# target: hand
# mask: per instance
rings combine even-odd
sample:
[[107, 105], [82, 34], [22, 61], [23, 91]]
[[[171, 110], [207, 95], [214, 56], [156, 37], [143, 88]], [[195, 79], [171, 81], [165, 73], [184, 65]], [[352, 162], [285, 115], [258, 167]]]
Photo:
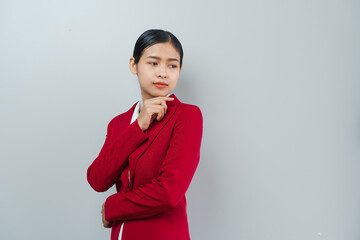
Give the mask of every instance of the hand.
[[102, 213], [102, 218], [103, 226], [106, 228], [111, 228], [112, 226], [112, 222], [107, 221], [105, 218], [105, 202], [102, 206], [101, 215]]
[[159, 121], [163, 118], [167, 111], [167, 106], [166, 101], [171, 101], [175, 99], [171, 97], [156, 97], [154, 98], [148, 99], [143, 102], [143, 105], [140, 113], [137, 119], [139, 125], [142, 130], [144, 131], [148, 129], [150, 125], [155, 119], [156, 117], [157, 121]]

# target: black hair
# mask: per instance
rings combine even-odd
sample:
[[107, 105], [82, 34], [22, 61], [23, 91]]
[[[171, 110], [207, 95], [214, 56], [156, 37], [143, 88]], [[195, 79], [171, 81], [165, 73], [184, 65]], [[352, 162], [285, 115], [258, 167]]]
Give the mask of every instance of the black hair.
[[179, 40], [171, 33], [170, 32], [158, 29], [150, 29], [141, 34], [139, 38], [137, 40], [134, 48], [133, 55], [136, 64], [138, 63], [143, 53], [146, 48], [158, 43], [163, 43], [170, 42], [180, 54], [180, 67], [182, 66], [183, 52], [182, 46]]

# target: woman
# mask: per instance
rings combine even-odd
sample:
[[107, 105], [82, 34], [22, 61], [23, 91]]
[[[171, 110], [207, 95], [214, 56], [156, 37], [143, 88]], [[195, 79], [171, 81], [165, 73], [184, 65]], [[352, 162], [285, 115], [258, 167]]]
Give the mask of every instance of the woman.
[[106, 140], [98, 156], [87, 170], [87, 180], [94, 190], [101, 192], [106, 191], [116, 183], [117, 193], [108, 197], [102, 207], [103, 226], [107, 228], [112, 227], [111, 239], [134, 240], [185, 240], [190, 239], [187, 218], [185, 193], [188, 188], [199, 162], [203, 123], [201, 111], [197, 106], [183, 103], [172, 93], [177, 83], [182, 67], [183, 50], [181, 44], [175, 36], [169, 32], [161, 30], [148, 30], [139, 37], [135, 45], [133, 56], [130, 60], [130, 71], [138, 76], [142, 99], [133, 105], [130, 109], [111, 120], [108, 126]]

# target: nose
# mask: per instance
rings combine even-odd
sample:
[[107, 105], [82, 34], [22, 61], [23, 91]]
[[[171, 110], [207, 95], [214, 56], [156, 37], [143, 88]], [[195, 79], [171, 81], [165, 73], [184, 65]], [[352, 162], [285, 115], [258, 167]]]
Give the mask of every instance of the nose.
[[163, 78], [167, 78], [167, 74], [166, 67], [162, 65], [160, 65], [158, 71], [158, 77]]

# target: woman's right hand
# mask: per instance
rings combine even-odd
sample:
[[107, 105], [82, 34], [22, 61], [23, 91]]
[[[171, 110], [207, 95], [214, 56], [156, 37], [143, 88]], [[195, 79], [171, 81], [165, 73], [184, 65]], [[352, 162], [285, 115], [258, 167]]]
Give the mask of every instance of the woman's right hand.
[[167, 111], [167, 106], [166, 101], [171, 101], [175, 99], [171, 97], [156, 97], [154, 98], [148, 99], [143, 102], [143, 107], [142, 105], [141, 111], [137, 119], [139, 125], [142, 130], [144, 131], [148, 129], [150, 125], [155, 119], [156, 117], [157, 121], [159, 121], [163, 118]]

